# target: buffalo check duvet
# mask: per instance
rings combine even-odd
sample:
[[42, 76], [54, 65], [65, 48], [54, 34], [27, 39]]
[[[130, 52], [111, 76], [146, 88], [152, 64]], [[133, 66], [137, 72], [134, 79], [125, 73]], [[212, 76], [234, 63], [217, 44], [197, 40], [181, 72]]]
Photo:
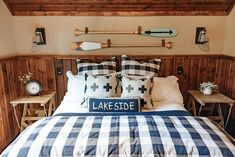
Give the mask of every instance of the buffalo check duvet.
[[195, 157], [200, 156], [205, 157], [209, 156], [218, 157], [225, 156], [230, 157], [235, 156], [235, 147], [226, 136], [223, 132], [222, 132], [212, 123], [206, 118], [189, 116], [187, 112], [181, 111], [168, 111], [163, 112], [139, 113], [123, 113], [103, 114], [99, 113], [95, 114], [90, 113], [76, 114], [62, 114], [47, 118], [41, 119], [23, 131], [15, 141], [5, 149], [1, 155], [3, 157], [12, 157], [16, 156], [23, 157], [58, 157], [63, 156], [68, 157], [73, 156], [78, 157], [83, 156], [94, 157], [92, 156], [102, 157], [111, 156], [115, 157], [118, 156], [125, 157], [134, 156], [149, 157], [166, 156], [170, 157], [181, 156], [179, 157], [190, 156]]

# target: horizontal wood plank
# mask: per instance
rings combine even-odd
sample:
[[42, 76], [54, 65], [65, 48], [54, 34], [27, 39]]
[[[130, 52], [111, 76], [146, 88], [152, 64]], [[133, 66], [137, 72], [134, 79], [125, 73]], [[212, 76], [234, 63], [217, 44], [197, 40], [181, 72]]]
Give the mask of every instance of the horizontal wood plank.
[[184, 0], [177, 0], [179, 1], [171, 0], [159, 0], [155, 1], [149, 0], [131, 0], [127, 1], [123, 0], [85, 0], [76, 0], [78, 1], [70, 0], [59, 0], [55, 1], [41, 0], [4, 0], [12, 15], [25, 16], [37, 16], [70, 15], [79, 16], [77, 15], [100, 16], [102, 15], [105, 16], [154, 16], [159, 15], [164, 16], [173, 15], [228, 15], [232, 8], [234, 4], [234, 0], [212, 0], [208, 1], [202, 0], [190, 0], [192, 1]]

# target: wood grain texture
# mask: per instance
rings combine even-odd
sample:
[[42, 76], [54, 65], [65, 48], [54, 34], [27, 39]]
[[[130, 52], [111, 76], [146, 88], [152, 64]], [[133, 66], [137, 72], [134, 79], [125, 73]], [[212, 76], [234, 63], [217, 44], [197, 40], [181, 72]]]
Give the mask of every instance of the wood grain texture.
[[[58, 106], [63, 98], [67, 88], [67, 82], [66, 71], [70, 70], [75, 74], [77, 73], [76, 60], [78, 58], [87, 60], [91, 62], [99, 62], [112, 57], [107, 55], [76, 55], [74, 56], [26, 56], [12, 57], [4, 59], [0, 59], [0, 125], [0, 151], [15, 138], [19, 131], [17, 124], [13, 115], [13, 110], [9, 103], [9, 101], [19, 96], [24, 94], [23, 84], [18, 81], [18, 76], [30, 72], [34, 73], [33, 78], [39, 80], [43, 85], [44, 90], [56, 90], [56, 106]], [[219, 86], [220, 92], [234, 99], [235, 99], [235, 57], [231, 57], [222, 55], [152, 55], [148, 56], [138, 55], [133, 55], [129, 57], [135, 58], [138, 61], [142, 61], [154, 58], [162, 58], [160, 76], [165, 76], [174, 75], [178, 77], [181, 91], [184, 97], [185, 105], [188, 98], [187, 89], [197, 89], [202, 81], [211, 81], [217, 83]], [[178, 67], [183, 67], [183, 75], [176, 74]], [[23, 107], [19, 107], [17, 110], [17, 114], [20, 119]], [[117, 56], [117, 60], [118, 70], [120, 70], [121, 61], [120, 60], [120, 56]], [[235, 119], [235, 107], [233, 107], [232, 118]], [[61, 70], [61, 75], [56, 74]]]
[[121, 0], [85, 0], [87, 1], [81, 0], [61, 0], [57, 1], [45, 0], [4, 0], [5, 3], [12, 14], [12, 15], [25, 16], [51, 16], [55, 15], [70, 16], [72, 15], [77, 16], [79, 15], [100, 16], [154, 16], [158, 15], [163, 16], [169, 15], [173, 16], [178, 15], [228, 15], [234, 5], [234, 0], [212, 0], [208, 1], [202, 0], [190, 0], [192, 1], [184, 0], [180, 0], [176, 1], [174, 0], [158, 0], [154, 1], [150, 0], [127, 0], [129, 1]]
[[[0, 134], [1, 138], [0, 143], [0, 150], [1, 150], [11, 141], [18, 135], [19, 130], [16, 124], [16, 120], [13, 115], [13, 110], [11, 106], [9, 103], [10, 100], [15, 98], [19, 96], [19, 83], [17, 79], [18, 75], [17, 59], [15, 58], [8, 58], [10, 59], [2, 60], [0, 62], [0, 113], [1, 111], [0, 117], [0, 121], [1, 125], [0, 130]], [[18, 113], [19, 117], [21, 116], [19, 112]]]

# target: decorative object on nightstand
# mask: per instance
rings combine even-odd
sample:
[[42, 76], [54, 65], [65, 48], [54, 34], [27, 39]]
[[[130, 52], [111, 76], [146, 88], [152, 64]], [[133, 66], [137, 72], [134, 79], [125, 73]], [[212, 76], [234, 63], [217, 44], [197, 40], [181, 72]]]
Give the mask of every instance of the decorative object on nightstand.
[[[211, 110], [211, 114], [207, 117], [210, 119], [217, 121], [219, 121], [219, 125], [223, 127], [226, 127], [227, 124], [232, 110], [233, 105], [235, 102], [235, 100], [232, 99], [226, 96], [218, 91], [214, 92], [210, 95], [206, 95], [201, 92], [202, 91], [196, 90], [188, 90], [189, 95], [188, 108], [191, 107], [192, 107], [192, 111], [194, 116], [200, 116], [200, 115], [202, 108], [203, 107], [209, 104], [211, 104], [210, 108], [209, 109]], [[222, 108], [221, 110], [222, 105], [224, 105], [227, 104], [229, 105], [229, 111], [226, 118], [226, 122], [224, 124], [224, 118], [222, 112]], [[214, 116], [212, 116], [212, 114], [214, 110], [215, 107], [217, 110], [218, 115]], [[196, 107], [196, 106], [196, 102], [198, 102], [200, 106], [199, 105], [198, 113]]]
[[[21, 131], [25, 128], [29, 126], [32, 122], [40, 119], [46, 116], [51, 116], [53, 111], [55, 110], [55, 93], [57, 92], [45, 92], [38, 96], [25, 96], [12, 100], [10, 103], [13, 107], [16, 120], [17, 120], [17, 124], [19, 127]], [[23, 112], [20, 124], [16, 113], [16, 106], [22, 104], [24, 105]], [[43, 107], [43, 110], [34, 110], [33, 107], [34, 104], [40, 104], [41, 107]], [[46, 108], [46, 104], [48, 104], [48, 108]], [[42, 115], [39, 113], [43, 113]]]
[[213, 90], [217, 89], [217, 85], [212, 82], [204, 82], [202, 83], [201, 83], [199, 88], [202, 93], [206, 95], [211, 95], [213, 91]]
[[31, 78], [33, 74], [29, 72], [28, 74], [24, 74], [21, 78], [21, 76], [18, 76], [19, 80], [23, 82], [25, 85], [24, 89], [25, 89], [26, 94], [29, 96], [35, 96], [40, 94], [42, 90], [42, 84], [37, 80], [31, 80]]

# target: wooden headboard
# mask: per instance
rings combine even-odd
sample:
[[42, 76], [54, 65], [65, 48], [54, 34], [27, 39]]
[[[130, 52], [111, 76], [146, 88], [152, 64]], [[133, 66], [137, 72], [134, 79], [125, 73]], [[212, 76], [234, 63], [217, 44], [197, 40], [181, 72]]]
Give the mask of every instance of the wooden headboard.
[[[221, 90], [224, 91], [227, 87], [224, 82], [229, 82], [227, 81], [222, 81], [229, 77], [223, 77], [225, 73], [232, 69], [226, 65], [233, 59], [224, 56], [218, 55], [178, 55], [174, 56], [170, 55], [150, 55], [146, 56], [140, 55], [131, 55], [129, 56], [139, 61], [144, 61], [149, 59], [158, 58], [162, 59], [160, 72], [160, 76], [164, 77], [165, 76], [174, 75], [179, 78], [180, 88], [182, 92], [186, 103], [187, 101], [187, 89], [197, 89], [200, 83], [204, 81], [211, 81], [219, 84]], [[67, 79], [65, 73], [69, 70], [76, 74], [77, 70], [76, 63], [76, 58], [85, 59], [91, 62], [100, 62], [104, 60], [109, 59], [113, 56], [110, 55], [82, 55], [78, 56], [21, 56], [18, 61], [20, 66], [26, 68], [20, 70], [20, 74], [26, 73], [28, 70], [34, 74], [34, 77], [42, 82], [45, 90], [57, 90], [57, 104], [59, 104], [63, 97], [65, 93], [67, 84]], [[117, 69], [120, 70], [121, 61], [120, 60], [120, 56], [116, 56], [117, 58]], [[177, 72], [179, 67], [183, 67], [183, 74], [178, 74]], [[62, 72], [61, 75], [57, 74], [58, 70]], [[226, 72], [222, 67], [228, 67]], [[229, 62], [225, 62], [225, 60]]]

